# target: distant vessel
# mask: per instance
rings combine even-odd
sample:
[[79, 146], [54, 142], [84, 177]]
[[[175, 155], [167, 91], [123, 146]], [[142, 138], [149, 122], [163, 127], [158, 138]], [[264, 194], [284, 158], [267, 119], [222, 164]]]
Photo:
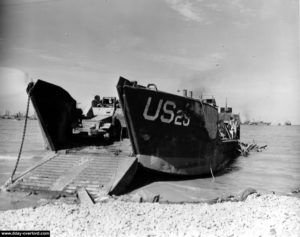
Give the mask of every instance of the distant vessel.
[[249, 125], [266, 126], [268, 126], [272, 123], [268, 122], [261, 121], [257, 121], [255, 122], [250, 122]]
[[286, 121], [284, 124], [287, 126], [291, 126], [292, 125], [290, 121]]
[[257, 121], [252, 121], [252, 122], [248, 120], [247, 120], [241, 124], [245, 125], [249, 125], [262, 126], [270, 126], [271, 124], [271, 122]]
[[14, 117], [15, 120], [21, 120], [25, 119], [25, 116], [20, 112], [19, 112], [15, 114]]
[[1, 116], [2, 119], [11, 119], [12, 118], [9, 111], [7, 110], [6, 110], [4, 115]]
[[147, 87], [139, 85], [136, 81], [130, 81], [121, 77], [117, 85], [117, 89], [127, 125], [128, 132], [132, 143], [133, 151], [137, 156], [139, 161], [144, 167], [166, 173], [185, 175], [201, 175], [220, 170], [239, 154], [239, 134], [235, 133], [233, 137], [229, 132], [224, 134], [222, 130], [226, 129], [225, 121], [219, 121], [218, 109], [214, 99], [206, 100], [202, 100], [191, 98], [186, 95], [182, 96], [161, 91], [160, 92], [154, 84], [149, 84]]

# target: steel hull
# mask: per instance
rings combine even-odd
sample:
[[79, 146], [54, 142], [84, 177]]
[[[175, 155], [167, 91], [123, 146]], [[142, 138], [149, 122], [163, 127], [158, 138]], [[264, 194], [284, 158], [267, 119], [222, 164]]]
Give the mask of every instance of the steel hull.
[[[103, 109], [103, 113], [91, 119], [83, 114], [81, 109], [77, 108], [77, 103], [67, 91], [60, 87], [50, 83], [40, 80], [35, 83], [30, 83], [28, 86], [27, 91], [30, 97], [36, 113], [39, 122], [41, 126], [42, 132], [48, 149], [55, 151], [77, 147], [99, 145], [110, 143], [120, 138], [119, 134], [120, 128], [122, 125], [123, 116], [120, 108], [100, 108], [98, 109]], [[110, 139], [104, 139], [103, 135], [109, 132], [113, 135]], [[95, 136], [89, 136], [89, 132], [92, 130], [91, 127], [96, 127], [97, 129], [92, 129], [95, 131]], [[100, 126], [100, 122], [104, 124]], [[97, 110], [98, 108], [93, 108]]]
[[188, 175], [202, 175], [222, 169], [225, 165], [237, 155], [238, 140], [233, 140], [222, 141], [219, 137], [217, 124], [218, 120], [218, 112], [216, 108], [210, 105], [194, 99], [149, 89], [144, 87], [134, 85], [124, 78], [120, 78], [117, 88], [125, 117], [133, 149], [142, 165], [148, 168], [168, 173]]

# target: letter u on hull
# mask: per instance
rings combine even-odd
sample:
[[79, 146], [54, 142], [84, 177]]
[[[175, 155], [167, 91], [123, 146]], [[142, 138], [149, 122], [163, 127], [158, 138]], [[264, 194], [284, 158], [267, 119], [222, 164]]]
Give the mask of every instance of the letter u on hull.
[[153, 121], [156, 120], [159, 114], [162, 104], [163, 101], [161, 99], [159, 102], [156, 110], [154, 115], [150, 115], [148, 114], [149, 112], [149, 108], [151, 105], [152, 97], [149, 97], [146, 104], [143, 114], [144, 118], [147, 120]]

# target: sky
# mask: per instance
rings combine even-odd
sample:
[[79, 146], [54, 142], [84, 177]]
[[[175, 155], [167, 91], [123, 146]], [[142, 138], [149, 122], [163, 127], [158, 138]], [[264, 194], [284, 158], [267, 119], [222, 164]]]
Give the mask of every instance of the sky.
[[294, 124], [300, 124], [299, 35], [299, 4], [298, 0], [132, 0], [0, 0], [0, 114], [8, 110], [12, 112], [25, 111], [26, 103], [26, 86], [29, 81], [40, 79], [59, 85], [68, 91], [81, 107], [88, 107], [94, 95], [107, 96], [117, 96], [116, 87], [119, 75], [142, 84], [155, 83], [160, 90], [175, 93], [179, 90], [185, 89], [192, 90], [195, 96], [212, 95], [216, 98], [218, 106], [224, 106], [226, 99], [235, 112], [240, 113], [242, 120], [264, 120], [275, 124], [289, 120]]

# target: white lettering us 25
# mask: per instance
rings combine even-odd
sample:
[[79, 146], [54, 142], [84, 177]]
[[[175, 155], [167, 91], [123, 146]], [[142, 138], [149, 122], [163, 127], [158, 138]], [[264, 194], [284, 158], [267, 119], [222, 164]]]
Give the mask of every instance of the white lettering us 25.
[[[184, 114], [182, 110], [176, 110], [176, 106], [175, 102], [169, 100], [163, 101], [163, 99], [160, 99], [154, 114], [152, 115], [149, 114], [149, 108], [151, 105], [152, 97], [148, 97], [148, 99], [146, 105], [144, 109], [143, 116], [146, 120], [155, 121], [159, 118], [161, 120], [161, 122], [169, 124], [172, 123], [179, 126], [189, 126], [190, 122], [190, 118], [185, 114]], [[159, 117], [160, 113], [161, 109], [162, 111], [161, 116]]]

